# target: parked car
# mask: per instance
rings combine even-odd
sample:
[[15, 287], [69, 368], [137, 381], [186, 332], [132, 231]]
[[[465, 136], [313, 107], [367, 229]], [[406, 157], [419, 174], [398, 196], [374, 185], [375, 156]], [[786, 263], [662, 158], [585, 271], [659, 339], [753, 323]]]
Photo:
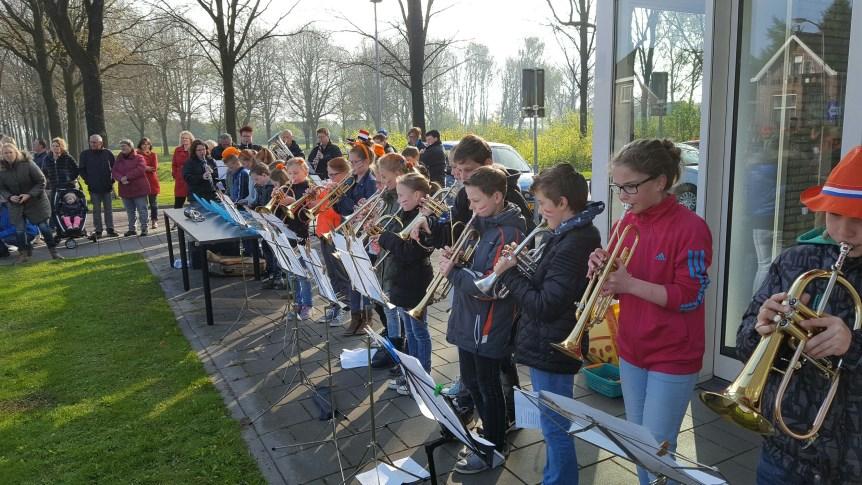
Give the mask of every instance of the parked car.
[[[488, 142], [492, 152], [492, 158], [494, 162], [508, 169], [519, 171], [521, 174], [518, 179], [518, 185], [526, 200], [531, 210], [533, 210], [535, 205], [535, 200], [530, 190], [533, 184], [534, 174], [530, 165], [514, 148], [509, 145], [495, 142]], [[446, 182], [447, 186], [454, 182], [451, 172], [450, 166], [451, 160], [451, 151], [457, 145], [458, 141], [443, 141], [443, 146], [447, 156]]]
[[700, 158], [699, 148], [692, 146], [691, 142], [674, 144], [681, 150], [681, 176], [679, 181], [671, 190], [677, 197], [680, 203], [693, 211], [696, 210], [697, 200], [697, 188]]

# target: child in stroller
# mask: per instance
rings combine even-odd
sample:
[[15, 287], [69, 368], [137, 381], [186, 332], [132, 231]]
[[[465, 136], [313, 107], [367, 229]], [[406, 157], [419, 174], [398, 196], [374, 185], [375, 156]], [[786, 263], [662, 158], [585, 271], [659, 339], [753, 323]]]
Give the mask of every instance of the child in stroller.
[[55, 194], [54, 209], [55, 224], [58, 229], [57, 239], [58, 243], [61, 238], [68, 238], [65, 244], [67, 248], [75, 248], [77, 245], [73, 238], [87, 236], [84, 229], [86, 220], [87, 208], [85, 196], [81, 191], [73, 188], [58, 190]]

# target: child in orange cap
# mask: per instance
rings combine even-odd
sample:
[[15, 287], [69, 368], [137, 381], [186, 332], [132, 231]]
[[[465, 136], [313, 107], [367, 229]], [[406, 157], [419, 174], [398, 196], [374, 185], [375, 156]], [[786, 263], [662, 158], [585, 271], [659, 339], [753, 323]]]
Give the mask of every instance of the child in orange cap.
[[[800, 325], [816, 334], [805, 345], [805, 353], [812, 358], [829, 360], [835, 366], [841, 363], [840, 379], [836, 395], [815, 441], [798, 440], [779, 430], [764, 439], [757, 475], [757, 484], [810, 484], [859, 483], [862, 476], [862, 348], [862, 331], [854, 326], [860, 315], [848, 290], [836, 284], [821, 318], [806, 320]], [[790, 310], [785, 304], [787, 291], [798, 276], [811, 269], [830, 269], [839, 257], [839, 242], [852, 246], [842, 266], [842, 274], [858, 293], [862, 288], [862, 146], [852, 149], [832, 171], [823, 186], [811, 187], [802, 193], [800, 201], [813, 211], [825, 213], [825, 235], [817, 244], [804, 243], [788, 248], [773, 262], [768, 275], [747, 309], [737, 335], [738, 355], [745, 361], [751, 356], [761, 337], [775, 332], [775, 316]], [[797, 370], [782, 403], [782, 415], [792, 430], [798, 433], [806, 431], [811, 427], [829, 388], [829, 382], [812, 364], [806, 363]], [[769, 377], [762, 397], [761, 411], [773, 424], [776, 393], [782, 375], [774, 371]], [[815, 309], [826, 286], [826, 279], [818, 279], [806, 288], [808, 306]]]

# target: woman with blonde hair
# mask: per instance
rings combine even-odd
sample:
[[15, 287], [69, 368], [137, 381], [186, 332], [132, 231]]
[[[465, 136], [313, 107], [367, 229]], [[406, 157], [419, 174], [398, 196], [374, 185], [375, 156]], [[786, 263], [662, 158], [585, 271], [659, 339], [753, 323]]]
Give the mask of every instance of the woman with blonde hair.
[[37, 225], [47, 245], [52, 259], [64, 259], [56, 252], [56, 244], [47, 221], [51, 214], [51, 207], [45, 189], [46, 183], [45, 176], [34, 162], [11, 143], [4, 143], [0, 148], [0, 197], [8, 202], [10, 222], [15, 226], [19, 253], [16, 263], [26, 262], [32, 254], [32, 249], [26, 233], [26, 220]]
[[188, 131], [181, 131], [179, 135], [179, 145], [174, 149], [172, 160], [172, 176], [175, 182], [174, 192], [175, 196], [174, 208], [183, 208], [188, 194], [188, 188], [183, 176], [183, 168], [190, 155], [190, 148], [194, 138], [193, 134]]

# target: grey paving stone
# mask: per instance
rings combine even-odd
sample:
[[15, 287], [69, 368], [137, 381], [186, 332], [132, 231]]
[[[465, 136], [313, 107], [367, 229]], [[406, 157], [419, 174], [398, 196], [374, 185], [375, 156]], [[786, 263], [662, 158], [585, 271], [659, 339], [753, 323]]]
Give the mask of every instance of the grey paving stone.
[[605, 460], [581, 469], [579, 475], [579, 482], [587, 484], [618, 485], [637, 483], [637, 476], [631, 471], [620, 465], [613, 460]]

